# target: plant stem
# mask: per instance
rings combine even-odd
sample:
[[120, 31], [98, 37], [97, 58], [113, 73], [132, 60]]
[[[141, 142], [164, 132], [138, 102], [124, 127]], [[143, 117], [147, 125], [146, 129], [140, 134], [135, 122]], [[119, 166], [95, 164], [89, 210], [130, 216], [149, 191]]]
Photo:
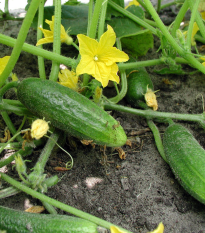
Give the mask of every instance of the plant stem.
[[192, 41], [192, 33], [195, 20], [197, 12], [198, 12], [198, 7], [200, 0], [195, 0], [195, 4], [192, 10], [191, 18], [189, 22], [189, 26], [188, 29], [186, 42], [187, 46], [189, 49], [189, 51], [191, 51]]
[[104, 32], [105, 24], [105, 19], [107, 10], [107, 6], [108, 0], [105, 0], [102, 4], [100, 17], [99, 21], [98, 32], [98, 41], [99, 41], [101, 36]]
[[151, 0], [144, 0], [145, 3], [150, 13], [157, 24], [162, 33], [172, 46], [180, 56], [184, 58], [189, 62], [197, 69], [201, 71], [203, 73], [205, 73], [205, 67], [199, 62], [190, 54], [188, 53], [176, 43], [175, 39], [171, 36], [165, 25], [163, 23], [159, 17], [157, 13], [153, 7], [150, 1]]
[[[197, 11], [196, 16], [196, 22], [199, 28], [201, 34], [204, 39], [205, 39], [205, 26], [201, 16], [199, 12], [200, 11]], [[196, 4], [196, 1], [190, 0], [188, 0], [189, 5], [191, 10], [192, 11], [194, 7], [194, 4]]]
[[22, 49], [23, 44], [27, 36], [28, 31], [32, 22], [36, 12], [39, 4], [41, 0], [32, 0], [30, 4], [29, 8], [26, 15], [20, 30], [15, 44], [10, 58], [5, 68], [0, 77], [0, 87], [3, 86], [6, 80], [12, 71], [18, 59]]
[[169, 118], [177, 120], [181, 120], [197, 122], [199, 123], [205, 121], [205, 115], [203, 114], [183, 114], [177, 113], [161, 112], [150, 110], [141, 110], [132, 108], [110, 103], [105, 103], [104, 105], [104, 109], [107, 110], [113, 110], [130, 113], [133, 114], [147, 118], [148, 116], [150, 120], [155, 118], [160, 119], [166, 118], [165, 119]]
[[87, 31], [87, 35], [89, 35], [90, 29], [92, 18], [93, 10], [94, 0], [90, 0], [89, 2], [88, 15], [88, 22]]
[[158, 129], [154, 122], [151, 120], [147, 119], [147, 123], [153, 134], [154, 135], [155, 143], [159, 152], [161, 156], [164, 160], [167, 164], [168, 163], [166, 157], [163, 146], [160, 134]]
[[157, 13], [159, 13], [161, 9], [161, 0], [158, 0], [157, 7]]
[[89, 36], [91, 38], [95, 39], [96, 37], [97, 26], [98, 24], [100, 14], [103, 1], [104, 0], [96, 0], [94, 10], [92, 17], [92, 18], [88, 34], [87, 36]]
[[[55, 0], [55, 8], [54, 29], [54, 33], [53, 48], [53, 52], [60, 55], [61, 51], [61, 0]], [[52, 61], [52, 65], [50, 74], [49, 79], [53, 81], [57, 81], [58, 77], [59, 70], [60, 66], [59, 67], [60, 63], [58, 62]]]
[[124, 232], [128, 233], [132, 233], [131, 232], [127, 230], [113, 224], [104, 220], [87, 213], [84, 212], [73, 207], [67, 205], [61, 202], [51, 198], [32, 189], [13, 179], [7, 175], [1, 172], [0, 173], [0, 177], [7, 182], [18, 189], [32, 196], [33, 197], [46, 202], [53, 206], [54, 206], [81, 218], [88, 220], [99, 225], [108, 229], [110, 229], [110, 226], [115, 226], [119, 228]]
[[189, 7], [189, 5], [188, 0], [185, 0], [185, 1], [179, 11], [174, 21], [171, 31], [171, 34], [175, 39], [176, 35], [176, 30], [180, 28], [180, 25], [183, 20], [184, 17]]
[[[32, 54], [37, 56], [41, 56], [49, 60], [52, 60], [63, 64], [67, 66], [74, 67], [76, 66], [76, 60], [71, 58], [66, 57], [52, 52], [39, 48], [35, 46], [24, 43], [22, 49], [22, 51], [24, 51]], [[15, 43], [16, 43], [16, 39], [14, 39], [10, 37], [6, 36], [2, 34], [0, 34], [0, 43], [4, 44], [8, 46], [14, 47]]]
[[[42, 37], [43, 33], [42, 32], [39, 28], [40, 27], [43, 25], [44, 15], [44, 0], [42, 0], [39, 5], [38, 13], [38, 17], [37, 34], [37, 41], [39, 41]], [[44, 58], [40, 56], [38, 56], [38, 63], [39, 75], [41, 79], [46, 79], [45, 69]], [[39, 48], [43, 48], [43, 45], [39, 45]]]
[[[118, 92], [117, 96], [114, 97], [109, 99], [109, 101], [111, 101], [113, 103], [117, 103], [124, 98], [127, 92], [127, 79], [125, 70], [122, 70], [121, 73], [121, 89], [119, 93]], [[122, 49], [121, 43], [119, 38], [118, 37], [116, 41], [117, 45], [117, 47], [119, 50], [123, 50]]]
[[[50, 156], [53, 149], [56, 144], [57, 141], [59, 137], [59, 131], [55, 130], [57, 131], [53, 133], [48, 140], [40, 155], [38, 159], [38, 162], [37, 162], [39, 166], [38, 168], [42, 173], [44, 172], [44, 168]], [[35, 166], [34, 169], [35, 171]]]
[[[9, 130], [12, 134], [13, 135], [15, 135], [17, 131], [16, 130], [16, 129], [7, 113], [8, 112], [2, 111], [1, 114], [3, 118], [3, 119], [5, 122]], [[16, 137], [17, 141], [22, 142], [23, 140], [21, 136], [19, 135]]]

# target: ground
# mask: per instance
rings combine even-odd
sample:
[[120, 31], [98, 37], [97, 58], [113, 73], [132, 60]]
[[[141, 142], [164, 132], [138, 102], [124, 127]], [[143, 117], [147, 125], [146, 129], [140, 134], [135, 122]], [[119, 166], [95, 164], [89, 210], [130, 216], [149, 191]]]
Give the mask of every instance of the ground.
[[[48, 176], [56, 174], [59, 176], [60, 180], [58, 184], [48, 190], [47, 195], [69, 205], [106, 220], [123, 227], [135, 233], [146, 233], [156, 228], [159, 222], [163, 222], [165, 226], [165, 233], [201, 233], [205, 232], [205, 212], [204, 205], [193, 198], [181, 187], [175, 178], [168, 164], [161, 158], [155, 145], [154, 139], [152, 134], [149, 130], [144, 119], [135, 115], [113, 111], [111, 113], [121, 124], [124, 128], [128, 136], [133, 142], [132, 147], [128, 146], [122, 147], [126, 154], [126, 158], [122, 161], [116, 152], [107, 147], [106, 153], [111, 163], [105, 164], [103, 162], [102, 153], [99, 146], [94, 147], [82, 145], [79, 141], [75, 139], [75, 147], [70, 146], [68, 140], [64, 147], [73, 156], [74, 162], [74, 166], [72, 170], [64, 172], [55, 171], [54, 167], [62, 162], [67, 162], [68, 158], [64, 152], [58, 149], [54, 151], [46, 167], [46, 172]], [[193, 69], [184, 65], [184, 69], [188, 74], [184, 75], [158, 75], [153, 71], [158, 67], [151, 67], [147, 68], [155, 87], [155, 90], [160, 90], [157, 94], [159, 107], [158, 111], [195, 114], [193, 113], [203, 113], [203, 104], [201, 96], [205, 94], [205, 75], [199, 72], [193, 75], [189, 74]], [[20, 79], [28, 77], [38, 77], [37, 60], [35, 56], [22, 52], [14, 71]], [[26, 209], [30, 204], [39, 205], [39, 201], [21, 193], [20, 194], [0, 200], [1, 205], [21, 210]], [[197, 123], [183, 122], [179, 122], [190, 130], [202, 146], [205, 146], [204, 140], [205, 136], [204, 130]], [[16, 38], [21, 22], [8, 22], [4, 24], [5, 30], [4, 33]], [[156, 52], [158, 46], [156, 40], [155, 48], [149, 50], [148, 54], [140, 59], [144, 60], [157, 58], [161, 54]], [[35, 152], [27, 158], [33, 161], [27, 165], [32, 168], [42, 148], [36, 148]], [[36, 44], [36, 33], [31, 29], [28, 35], [27, 42], [31, 44]], [[1, 57], [11, 54], [11, 48], [0, 44]], [[19, 179], [15, 172], [9, 164], [7, 174], [17, 179]], [[10, 114], [16, 126], [20, 125], [22, 119]], [[162, 136], [167, 125], [162, 124], [158, 124]], [[142, 134], [131, 136], [134, 131], [145, 130]], [[6, 98], [15, 98], [15, 93], [7, 93]], [[170, 85], [165, 83], [163, 79], [168, 79], [173, 83]], [[5, 126], [1, 119], [1, 134]], [[47, 62], [47, 72], [49, 73], [50, 62]], [[6, 183], [2, 182], [2, 188], [8, 187]], [[59, 214], [66, 214], [64, 211], [58, 210]], [[128, 105], [124, 100], [119, 104]], [[0, 29], [2, 30], [3, 24], [1, 24]], [[69, 48], [65, 47], [64, 52]], [[112, 89], [107, 89], [108, 93]]]

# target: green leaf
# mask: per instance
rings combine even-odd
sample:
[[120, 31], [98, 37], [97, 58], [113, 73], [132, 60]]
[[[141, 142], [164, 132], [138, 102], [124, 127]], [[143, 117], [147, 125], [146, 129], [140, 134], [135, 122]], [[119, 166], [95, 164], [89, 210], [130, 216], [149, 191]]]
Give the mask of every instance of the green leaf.
[[[107, 20], [111, 20], [112, 16], [119, 17], [119, 16], [124, 17], [124, 15], [118, 11], [113, 8], [108, 4], [107, 6], [106, 19]], [[122, 0], [113, 0], [113, 2], [117, 4], [123, 8], [124, 8], [124, 1]]]
[[138, 32], [138, 35], [128, 37], [124, 38], [121, 39], [122, 44], [123, 48], [126, 48], [132, 56], [137, 57], [145, 55], [150, 48], [153, 48], [154, 41], [152, 33], [148, 30], [147, 29], [145, 30], [141, 30], [139, 34]]
[[[86, 4], [81, 4], [77, 5], [62, 5], [62, 11], [61, 18], [62, 18], [61, 22], [65, 29], [66, 31], [69, 27], [70, 29], [69, 34], [72, 35], [76, 35], [82, 33], [82, 34], [86, 34], [87, 30], [88, 14], [88, 5]], [[52, 6], [47, 6], [49, 7], [44, 7], [44, 19], [46, 19], [51, 20], [51, 19], [54, 14], [54, 7]], [[38, 16], [36, 15], [33, 21], [32, 27], [35, 28], [37, 28], [37, 24]], [[45, 29], [49, 29], [49, 25], [44, 22], [43, 27]]]

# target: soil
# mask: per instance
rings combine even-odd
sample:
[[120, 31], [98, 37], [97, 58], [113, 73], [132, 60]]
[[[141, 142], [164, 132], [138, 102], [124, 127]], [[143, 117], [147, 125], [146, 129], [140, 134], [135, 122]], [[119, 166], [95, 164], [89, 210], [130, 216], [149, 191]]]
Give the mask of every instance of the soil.
[[[123, 227], [135, 233], [146, 233], [156, 228], [159, 222], [163, 222], [165, 226], [165, 233], [201, 233], [205, 232], [205, 212], [204, 205], [197, 201], [185, 191], [179, 184], [175, 178], [169, 166], [161, 157], [155, 145], [154, 139], [144, 119], [135, 115], [114, 111], [110, 112], [121, 124], [124, 128], [128, 136], [132, 141], [132, 147], [126, 145], [122, 147], [126, 154], [126, 159], [120, 159], [118, 153], [107, 147], [106, 153], [108, 160], [104, 161], [102, 150], [98, 145], [94, 148], [90, 145], [86, 146], [76, 139], [69, 139], [63, 147], [73, 156], [74, 162], [74, 166], [71, 171], [62, 172], [53, 170], [55, 166], [60, 166], [68, 161], [68, 157], [63, 151], [55, 149], [46, 167], [47, 177], [57, 174], [60, 180], [58, 184], [48, 190], [47, 195], [69, 205]], [[188, 74], [193, 70], [187, 66], [182, 67], [188, 73], [185, 75], [157, 75], [154, 71], [157, 67], [151, 67], [147, 68], [155, 87], [155, 90], [160, 90], [158, 93], [158, 98], [159, 111], [194, 114], [203, 112], [203, 102], [201, 96], [205, 94], [205, 75], [199, 72], [193, 75]], [[37, 58], [29, 53], [22, 52], [16, 65], [14, 71], [20, 79], [31, 77], [38, 77]], [[23, 193], [0, 200], [1, 205], [21, 210], [25, 210], [29, 205], [41, 205], [39, 201]], [[193, 134], [202, 146], [205, 147], [204, 139], [205, 135], [204, 131], [197, 123], [187, 122], [179, 122], [188, 128]], [[4, 29], [4, 33], [16, 39], [21, 22], [10, 22], [1, 23], [0, 30]], [[159, 58], [160, 54], [156, 52], [159, 44], [156, 39], [155, 47], [149, 50], [146, 56], [141, 57], [142, 60]], [[36, 148], [31, 156], [26, 159], [33, 161], [27, 163], [28, 168], [32, 168], [35, 163], [42, 148]], [[34, 30], [30, 29], [26, 42], [34, 45], [36, 42], [36, 34]], [[0, 44], [1, 57], [11, 54], [12, 48]], [[12, 165], [7, 165], [7, 174], [18, 180], [15, 169], [12, 169]], [[10, 113], [11, 118], [14, 122], [16, 127], [20, 126], [22, 118]], [[166, 126], [165, 124], [158, 124], [162, 137]], [[5, 98], [15, 98], [15, 92], [8, 92]], [[1, 118], [1, 136], [2, 138], [5, 126]], [[69, 51], [68, 46], [63, 45], [62, 49], [62, 53]], [[47, 72], [49, 75], [50, 67], [50, 61], [46, 61]], [[134, 131], [139, 131], [144, 130], [140, 135], [136, 134], [131, 136]], [[166, 84], [165, 79], [168, 79], [173, 84]], [[2, 188], [8, 187], [6, 183], [2, 182]], [[129, 106], [124, 100], [119, 103]], [[47, 45], [46, 49], [52, 49], [52, 45]], [[66, 214], [64, 211], [58, 210], [59, 214]], [[10, 153], [13, 151], [5, 150], [4, 153]], [[107, 89], [106, 92], [112, 91], [112, 89]], [[71, 146], [70, 142], [74, 142]]]

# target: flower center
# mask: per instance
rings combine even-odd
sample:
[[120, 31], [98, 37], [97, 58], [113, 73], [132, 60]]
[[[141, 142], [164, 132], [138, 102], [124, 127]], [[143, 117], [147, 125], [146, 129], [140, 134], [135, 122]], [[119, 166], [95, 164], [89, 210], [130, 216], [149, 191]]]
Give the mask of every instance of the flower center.
[[94, 61], [98, 61], [99, 59], [98, 60], [98, 55], [96, 55], [93, 57]]

